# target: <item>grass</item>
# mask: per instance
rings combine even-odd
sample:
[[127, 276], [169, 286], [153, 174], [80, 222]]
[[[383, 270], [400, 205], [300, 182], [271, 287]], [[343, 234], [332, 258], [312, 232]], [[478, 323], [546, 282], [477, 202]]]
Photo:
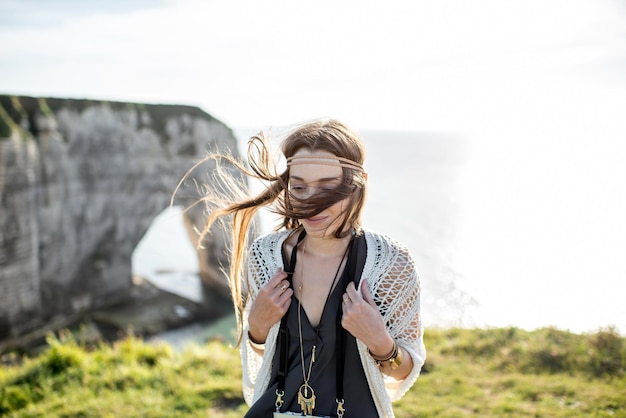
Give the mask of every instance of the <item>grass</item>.
[[[514, 328], [464, 329], [429, 330], [425, 337], [429, 355], [421, 377], [402, 400], [393, 405], [397, 418], [435, 417], [626, 417], [626, 345], [623, 338], [610, 327], [591, 334], [575, 334], [550, 328], [529, 332]], [[205, 344], [188, 346], [184, 351], [176, 351], [166, 344], [148, 344], [132, 336], [114, 343], [88, 347], [78, 343], [70, 333], [64, 332], [57, 336], [49, 336], [47, 350], [32, 358], [4, 356], [5, 365], [0, 371], [0, 416], [15, 417], [242, 417], [247, 409], [241, 395], [241, 371], [238, 350], [216, 340]]]

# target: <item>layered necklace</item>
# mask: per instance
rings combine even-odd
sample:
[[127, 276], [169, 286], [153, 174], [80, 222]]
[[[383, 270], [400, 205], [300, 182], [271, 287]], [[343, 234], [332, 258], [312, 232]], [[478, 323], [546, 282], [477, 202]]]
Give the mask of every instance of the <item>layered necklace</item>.
[[[298, 308], [298, 325], [301, 363], [303, 378], [303, 384], [299, 387], [298, 394], [298, 403], [306, 416], [311, 415], [315, 406], [316, 395], [309, 383], [311, 376], [312, 368], [315, 358], [317, 345], [321, 323], [321, 317], [320, 322], [316, 328], [316, 337], [312, 347], [311, 358], [307, 371], [305, 365], [304, 348], [303, 343], [301, 319], [301, 303], [304, 278], [304, 266], [305, 242], [303, 240], [302, 249], [302, 267], [299, 287]], [[329, 299], [339, 275], [339, 272], [348, 252], [350, 245], [347, 245], [346, 249], [340, 261], [335, 275], [328, 292], [322, 312], [323, 314]]]

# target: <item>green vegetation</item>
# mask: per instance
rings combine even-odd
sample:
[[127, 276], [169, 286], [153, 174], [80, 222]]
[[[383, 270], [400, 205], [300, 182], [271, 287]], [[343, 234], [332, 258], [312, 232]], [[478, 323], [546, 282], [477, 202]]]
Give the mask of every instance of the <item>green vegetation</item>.
[[24, 130], [23, 126], [27, 125], [28, 114], [18, 96], [6, 96], [0, 95], [0, 139], [10, 139], [13, 133], [17, 133], [21, 139], [32, 139], [32, 132], [28, 132]]
[[16, 127], [14, 122], [9, 115], [2, 105], [0, 103], [0, 139], [7, 139], [11, 137], [12, 132]]
[[170, 140], [166, 128], [168, 120], [186, 115], [211, 121], [217, 121], [215, 118], [198, 107], [189, 105], [161, 104], [153, 104], [83, 99], [0, 95], [0, 140], [10, 138], [12, 133], [19, 132], [22, 138], [29, 139], [36, 138], [38, 133], [34, 120], [34, 115], [41, 114], [48, 116], [53, 116], [62, 108], [80, 113], [91, 107], [107, 107], [114, 111], [137, 111], [140, 116], [140, 127], [152, 129], [165, 143]]
[[39, 109], [43, 115], [48, 116], [54, 116], [54, 114], [48, 105], [45, 98], [38, 98], [38, 101], [37, 99]]
[[[429, 330], [425, 338], [429, 356], [422, 375], [403, 399], [394, 405], [397, 418], [422, 417], [626, 417], [626, 340], [611, 328], [583, 335], [552, 329], [545, 329], [529, 332], [513, 328], [467, 330], [463, 329]], [[48, 338], [49, 347], [35, 358], [4, 357], [3, 361], [14, 364], [0, 368], [0, 415], [15, 417], [241, 417], [247, 409], [241, 396], [241, 371], [238, 350], [216, 340], [202, 345], [192, 345], [180, 353], [168, 346], [149, 344], [132, 337], [110, 344], [85, 347], [67, 332]]]

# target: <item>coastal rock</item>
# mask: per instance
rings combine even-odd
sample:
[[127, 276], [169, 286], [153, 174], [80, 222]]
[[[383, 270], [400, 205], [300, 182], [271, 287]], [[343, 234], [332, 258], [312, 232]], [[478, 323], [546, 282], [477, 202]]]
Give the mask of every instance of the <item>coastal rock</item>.
[[[237, 157], [236, 140], [230, 128], [198, 108], [189, 106], [145, 104], [47, 98], [0, 96], [0, 348], [23, 335], [50, 325], [67, 323], [82, 314], [112, 306], [128, 299], [132, 287], [131, 254], [155, 217], [168, 206], [177, 183], [190, 168], [210, 151], [227, 149]], [[205, 285], [223, 295], [227, 294], [227, 285], [219, 266], [227, 266], [224, 235], [217, 230], [210, 238], [211, 252], [202, 252], [201, 265], [215, 266], [204, 270], [202, 278]], [[200, 198], [197, 186], [210, 181], [210, 163], [193, 172], [177, 193], [175, 205], [189, 206]], [[186, 214], [190, 223], [201, 228], [203, 206], [198, 205]]]

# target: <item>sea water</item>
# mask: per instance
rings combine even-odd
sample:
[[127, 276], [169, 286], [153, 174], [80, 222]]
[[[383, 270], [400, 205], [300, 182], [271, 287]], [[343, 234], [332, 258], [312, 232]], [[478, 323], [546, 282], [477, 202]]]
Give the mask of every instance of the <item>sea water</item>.
[[[363, 224], [368, 229], [387, 234], [407, 246], [415, 260], [422, 287], [422, 314], [425, 326], [513, 326], [529, 329], [552, 326], [577, 332], [593, 331], [605, 326], [614, 326], [622, 333], [626, 331], [626, 305], [622, 300], [626, 290], [626, 207], [623, 184], [626, 168], [619, 162], [622, 150], [615, 154], [609, 150], [587, 149], [587, 144], [563, 144], [527, 142], [493, 141], [445, 133], [362, 131], [361, 135], [367, 149], [368, 195]], [[162, 214], [137, 248], [133, 260], [134, 271], [162, 287], [196, 300], [200, 295], [194, 251], [183, 230], [180, 211], [176, 208]], [[262, 228], [267, 233], [275, 226], [275, 219], [265, 213]], [[244, 147], [249, 132], [241, 129], [238, 134]]]

